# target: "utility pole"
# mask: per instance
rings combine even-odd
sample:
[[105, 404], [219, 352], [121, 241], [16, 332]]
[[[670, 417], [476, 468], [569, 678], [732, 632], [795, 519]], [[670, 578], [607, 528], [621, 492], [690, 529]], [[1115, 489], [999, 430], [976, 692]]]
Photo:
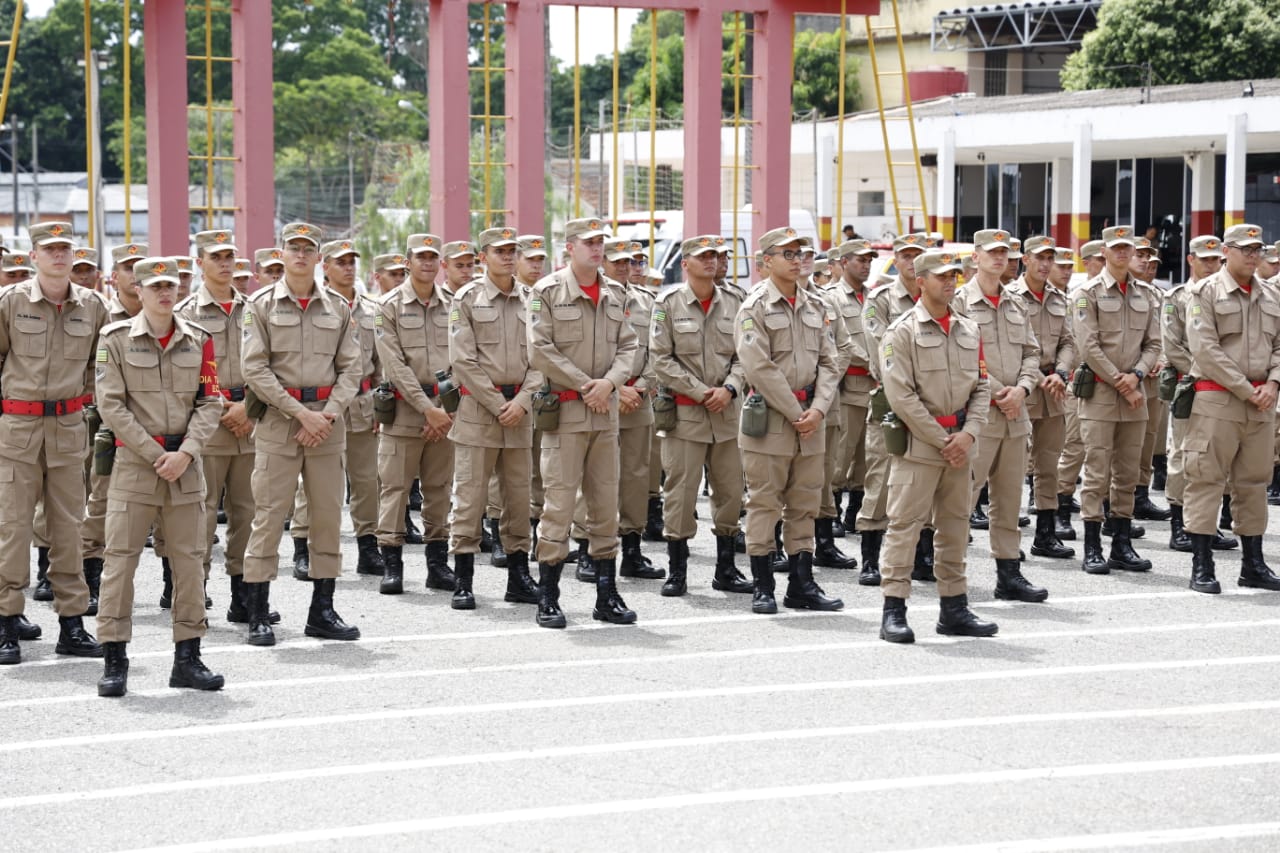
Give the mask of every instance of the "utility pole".
[[14, 236], [18, 236], [19, 196], [18, 155], [18, 137], [19, 123], [16, 115], [11, 117], [9, 126], [10, 132], [10, 158], [12, 173], [12, 193], [13, 197], [12, 218], [12, 228]]
[[31, 221], [36, 222], [40, 221], [40, 195], [38, 173], [39, 175], [38, 146], [38, 123], [33, 120], [31, 131], [31, 145], [32, 149], [31, 162], [31, 175], [33, 186], [33, 213]]
[[609, 211], [610, 205], [606, 200], [605, 190], [604, 143], [605, 111], [607, 99], [598, 99], [598, 115], [599, 127], [597, 137], [599, 145], [599, 185], [597, 213]]

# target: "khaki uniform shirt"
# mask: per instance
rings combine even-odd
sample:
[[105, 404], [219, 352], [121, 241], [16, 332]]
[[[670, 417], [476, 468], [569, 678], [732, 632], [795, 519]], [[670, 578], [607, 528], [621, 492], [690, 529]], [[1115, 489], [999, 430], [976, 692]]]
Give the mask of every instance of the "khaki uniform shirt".
[[1252, 382], [1280, 381], [1280, 298], [1255, 275], [1248, 293], [1223, 269], [1193, 286], [1189, 302], [1187, 334], [1192, 361], [1192, 376], [1221, 384], [1229, 392], [1197, 392], [1193, 405], [1193, 413], [1235, 422], [1269, 421], [1275, 414], [1258, 410], [1252, 405], [1233, 405], [1233, 398], [1246, 402], [1256, 389]]
[[[1041, 351], [1030, 325], [1026, 310], [1021, 300], [1010, 296], [1002, 286], [998, 305], [994, 305], [982, 292], [977, 280], [973, 279], [957, 289], [951, 304], [951, 312], [970, 318], [977, 324], [982, 341], [983, 356], [988, 380], [988, 391], [991, 398], [1007, 386], [1016, 386], [1025, 390], [1027, 400], [1035, 393], [1042, 375], [1039, 370]], [[1028, 435], [1031, 430], [1028, 409], [1024, 402], [1016, 419], [1010, 420], [997, 410], [990, 412], [981, 435], [991, 438]]]
[[[740, 308], [735, 325], [735, 345], [747, 382], [764, 397], [768, 407], [768, 432], [762, 437], [740, 436], [742, 450], [777, 456], [818, 455], [825, 453], [825, 423], [807, 440], [800, 441], [792, 425], [809, 408], [816, 408], [826, 416], [836, 398], [840, 376], [835, 340], [825, 303], [815, 294], [798, 287], [794, 306], [790, 304], [770, 278], [752, 290]], [[811, 386], [813, 391], [811, 398], [803, 404], [794, 393]]]
[[[114, 432], [118, 443], [107, 499], [154, 506], [205, 502], [205, 487], [201, 457], [205, 445], [218, 429], [223, 407], [215, 364], [206, 361], [207, 332], [175, 313], [173, 334], [164, 349], [152, 334], [142, 313], [131, 319], [107, 325], [102, 331], [97, 356], [99, 372], [98, 403], [103, 423]], [[154, 470], [154, 463], [166, 451], [154, 436], [183, 435], [179, 449], [194, 459], [182, 476], [172, 483], [162, 480]]]
[[[1068, 318], [1069, 310], [1068, 296], [1051, 284], [1045, 284], [1042, 301], [1034, 295], [1022, 277], [1004, 288], [1005, 297], [1019, 299], [1027, 315], [1028, 327], [1034, 335], [1040, 349], [1039, 373], [1043, 377], [1055, 372], [1068, 379], [1076, 363], [1076, 349]], [[1066, 403], [1056, 399], [1037, 386], [1025, 403], [1031, 421], [1065, 414]]]
[[[104, 301], [93, 292], [73, 284], [61, 309], [45, 298], [36, 277], [0, 291], [0, 394], [6, 399], [34, 402], [68, 400], [95, 393], [94, 358], [98, 332], [108, 322]], [[36, 462], [43, 448], [47, 467], [83, 463], [88, 440], [83, 411], [54, 416], [5, 414], [0, 417], [0, 457], [26, 462]]]
[[128, 319], [136, 315], [130, 313], [123, 305], [117, 295], [113, 294], [107, 302], [108, 322], [112, 323]]
[[[304, 312], [283, 279], [251, 295], [242, 319], [245, 338], [242, 351], [244, 380], [270, 408], [257, 425], [254, 435], [258, 449], [294, 456], [301, 447], [294, 438], [299, 427], [293, 418], [305, 408], [341, 416], [356, 395], [362, 377], [359, 344], [352, 326], [350, 309], [346, 302], [322, 286], [316, 286]], [[332, 386], [328, 400], [303, 403], [286, 392], [285, 387], [295, 389]], [[336, 423], [322, 447], [307, 450], [311, 453], [340, 452], [346, 448], [345, 430]]]
[[[867, 296], [863, 306], [863, 324], [869, 353], [880, 353], [883, 336], [896, 318], [910, 311], [916, 302], [907, 290], [899, 276], [891, 282], [871, 290]], [[881, 380], [880, 357], [870, 358], [870, 368], [874, 377]]]
[[[838, 378], [837, 391], [853, 355], [852, 339], [843, 318], [843, 313], [838, 298], [827, 289], [814, 286], [811, 281], [801, 284], [805, 289], [819, 299], [825, 307], [827, 325], [836, 349], [835, 365]], [[843, 428], [843, 413], [841, 405], [832, 405], [826, 416], [824, 424], [825, 428]]]
[[420, 437], [425, 423], [425, 412], [438, 406], [438, 394], [429, 396], [423, 388], [437, 385], [436, 372], [450, 370], [449, 318], [454, 295], [436, 284], [428, 302], [424, 303], [418, 298], [411, 281], [407, 280], [381, 300], [375, 321], [377, 332], [376, 340], [384, 378], [392, 384], [398, 393], [394, 423], [381, 427], [382, 432], [393, 436]]
[[[714, 443], [738, 440], [740, 402], [746, 387], [745, 374], [736, 352], [734, 338], [735, 319], [742, 303], [741, 290], [717, 287], [713, 292], [709, 311], [705, 314], [691, 286], [686, 282], [660, 295], [655, 303], [649, 336], [651, 357], [657, 382], [675, 394], [697, 401], [697, 405], [676, 405], [678, 423], [675, 431], [663, 433], [687, 441]], [[701, 404], [708, 390], [732, 384], [737, 394], [722, 412], [713, 414]]]
[[[246, 299], [232, 288], [233, 300], [229, 315], [206, 289], [202, 288], [175, 306], [174, 313], [196, 324], [210, 335], [213, 341], [218, 370], [219, 386], [224, 393], [236, 388], [243, 390], [242, 346], [244, 338], [242, 330]], [[220, 425], [206, 444], [203, 451], [205, 456], [231, 456], [254, 452], [252, 433], [239, 439], [228, 429]]]
[[650, 393], [656, 384], [650, 351], [650, 322], [654, 304], [653, 294], [641, 287], [629, 285], [618, 285], [617, 289], [624, 300], [625, 307], [624, 312], [636, 335], [637, 347], [632, 369], [633, 373], [629, 380], [642, 395], [641, 405], [634, 411], [619, 415], [619, 429], [625, 429], [652, 425], [654, 421]]
[[[599, 302], [595, 303], [581, 290], [569, 266], [539, 280], [530, 299], [528, 335], [531, 365], [543, 375], [553, 391], [579, 391], [589, 380], [605, 378], [618, 388], [635, 375], [638, 344], [635, 332], [626, 317], [626, 307], [617, 290], [609, 286], [609, 280], [598, 272]], [[558, 433], [616, 430], [618, 423], [618, 406], [616, 393], [606, 414], [590, 412], [581, 399], [561, 401]]]
[[1165, 294], [1162, 315], [1162, 347], [1161, 360], [1175, 368], [1180, 376], [1191, 372], [1191, 354], [1189, 349], [1186, 325], [1190, 294], [1196, 282], [1191, 281], [1174, 287]]
[[962, 430], [976, 438], [969, 455], [971, 461], [990, 413], [990, 393], [986, 376], [979, 359], [981, 336], [976, 322], [952, 312], [948, 334], [923, 306], [918, 304], [890, 326], [881, 349], [884, 388], [892, 410], [911, 433], [905, 458], [941, 467], [947, 465], [940, 452], [951, 431], [937, 423], [937, 419], [965, 410], [965, 423]]
[[[368, 432], [374, 429], [372, 390], [382, 381], [381, 363], [376, 344], [376, 322], [379, 310], [378, 302], [368, 295], [357, 294], [353, 303], [349, 303], [353, 327], [360, 347], [361, 379], [360, 390], [344, 414], [347, 432]], [[345, 301], [343, 297], [335, 291], [331, 291], [334, 298]]]
[[1159, 357], [1160, 341], [1158, 322], [1159, 312], [1149, 289], [1130, 276], [1126, 291], [1122, 293], [1115, 279], [1105, 267], [1101, 274], [1085, 284], [1075, 293], [1074, 332], [1082, 360], [1095, 372], [1097, 380], [1092, 398], [1080, 400], [1079, 417], [1107, 421], [1141, 421], [1147, 419], [1146, 406], [1131, 409], [1113, 386], [1123, 373], [1139, 369], [1146, 375], [1152, 371]]
[[[450, 321], [449, 348], [453, 376], [469, 393], [463, 396], [449, 437], [456, 442], [471, 446], [498, 448], [532, 448], [532, 395], [542, 384], [542, 375], [530, 368], [527, 341], [527, 305], [530, 289], [514, 281], [511, 293], [505, 294], [486, 276], [460, 289], [454, 298]], [[507, 428], [498, 423], [498, 415], [508, 399], [495, 386], [521, 386], [512, 399], [526, 411], [518, 426]]]
[[[843, 278], [826, 289], [834, 299], [847, 331], [849, 339], [849, 360], [840, 387], [840, 396], [842, 405], [866, 408], [869, 404], [869, 394], [874, 389], [876, 382], [871, 371], [871, 360], [867, 336], [864, 328], [863, 313], [866, 290], [860, 296]], [[859, 375], [849, 375], [850, 368]]]

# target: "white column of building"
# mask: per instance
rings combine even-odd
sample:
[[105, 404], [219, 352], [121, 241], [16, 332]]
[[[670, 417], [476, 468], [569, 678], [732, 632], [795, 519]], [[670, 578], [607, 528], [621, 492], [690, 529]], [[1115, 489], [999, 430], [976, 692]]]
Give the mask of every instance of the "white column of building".
[[1242, 113], [1229, 116], [1227, 125], [1224, 200], [1224, 227], [1228, 228], [1234, 225], [1243, 223], [1245, 218], [1245, 171], [1247, 152], [1247, 115]]

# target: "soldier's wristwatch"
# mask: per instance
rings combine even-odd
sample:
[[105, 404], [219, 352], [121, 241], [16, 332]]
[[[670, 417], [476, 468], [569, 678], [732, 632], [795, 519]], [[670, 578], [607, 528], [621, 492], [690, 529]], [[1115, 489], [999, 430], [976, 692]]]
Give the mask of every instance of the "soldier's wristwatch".
[[1145, 375], [1143, 371], [1139, 369], [1132, 370], [1132, 372], [1137, 378], [1140, 383], [1144, 379]]
[[732, 384], [726, 383], [723, 387], [728, 390], [731, 395], [731, 399], [736, 399], [738, 395], [738, 390]]

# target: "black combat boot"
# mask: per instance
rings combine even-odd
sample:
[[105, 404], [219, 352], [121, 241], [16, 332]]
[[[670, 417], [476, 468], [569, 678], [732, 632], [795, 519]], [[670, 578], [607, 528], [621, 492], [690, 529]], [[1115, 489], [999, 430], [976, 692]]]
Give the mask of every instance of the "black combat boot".
[[508, 577], [504, 600], [511, 603], [538, 604], [540, 593], [539, 587], [532, 578], [529, 571], [528, 556], [526, 552], [518, 551], [507, 553], [507, 567]]
[[1057, 495], [1058, 507], [1055, 517], [1055, 536], [1061, 542], [1076, 540], [1076, 533], [1072, 527], [1071, 518], [1072, 511], [1071, 506], [1073, 502], [1072, 495]]
[[1280, 577], [1277, 577], [1265, 562], [1262, 550], [1262, 536], [1242, 536], [1243, 545], [1241, 571], [1238, 582], [1241, 587], [1280, 591]]
[[740, 529], [738, 529], [733, 536], [735, 553], [742, 554], [746, 553], [745, 533]]
[[404, 544], [410, 545], [420, 545], [425, 543], [424, 538], [412, 519], [412, 511], [406, 506], [404, 521], [405, 527]]
[[309, 547], [308, 540], [304, 538], [292, 537], [294, 549], [293, 554], [293, 567], [292, 574], [295, 579], [301, 581], [310, 581], [309, 568]]
[[1052, 510], [1036, 510], [1037, 519], [1035, 535], [1030, 551], [1033, 555], [1061, 559], [1074, 558], [1074, 549], [1064, 546], [1055, 534], [1055, 524], [1056, 512]]
[[[230, 576], [231, 602], [228, 608], [226, 617], [228, 622], [243, 624], [249, 622], [251, 613], [250, 604], [248, 599], [249, 587], [243, 580], [243, 576]], [[272, 624], [277, 624], [280, 620], [280, 613], [271, 610], [268, 615], [268, 621]]]
[[1224, 533], [1221, 531], [1216, 531], [1211, 538], [1211, 546], [1213, 550], [1232, 550], [1240, 546], [1239, 540], [1228, 533]]
[[70, 617], [59, 616], [60, 631], [55, 650], [56, 654], [69, 656], [95, 658], [102, 657], [104, 653], [101, 645], [84, 629], [82, 617], [78, 616]]
[[1101, 575], [1109, 574], [1110, 570], [1102, 549], [1101, 540], [1101, 530], [1102, 522], [1085, 520], [1084, 525], [1084, 556], [1082, 565], [1083, 571], [1090, 574]]
[[946, 596], [940, 598], [940, 613], [936, 628], [938, 634], [953, 636], [988, 637], [996, 635], [999, 627], [994, 623], [979, 619], [969, 608], [966, 594]]
[[538, 530], [540, 519], [536, 518], [530, 518], [531, 542], [530, 554], [535, 553], [538, 543]]
[[487, 523], [490, 530], [490, 537], [492, 541], [492, 549], [490, 553], [490, 564], [499, 568], [506, 568], [508, 565], [508, 555], [504, 547], [500, 534], [500, 519], [490, 519]]
[[[660, 592], [663, 597], [676, 597], [683, 596], [687, 591], [688, 539], [668, 539], [667, 543], [668, 561], [667, 581], [663, 585]], [[718, 548], [720, 537], [717, 537]]]
[[775, 580], [773, 576], [772, 555], [765, 555], [748, 557], [753, 578], [753, 594], [752, 609], [753, 613], [769, 615], [777, 613], [777, 604], [774, 596], [775, 588]]
[[379, 593], [385, 595], [398, 595], [403, 593], [403, 546], [382, 546], [381, 553], [384, 565], [384, 574], [379, 586]]
[[641, 550], [641, 533], [635, 532], [621, 535], [622, 558], [619, 567], [619, 573], [622, 577], [646, 579], [660, 579], [666, 576], [665, 570], [652, 564], [643, 554]]
[[832, 536], [835, 538], [844, 538], [846, 533], [852, 533], [846, 530], [842, 523], [843, 510], [842, 509], [842, 497], [847, 493], [843, 490], [836, 489], [834, 492], [835, 515], [832, 519]]
[[864, 500], [865, 494], [864, 490], [852, 489], [847, 492], [848, 496], [848, 504], [844, 512], [843, 525], [847, 533], [851, 534], [856, 532], [856, 519]]
[[1187, 535], [1191, 541], [1192, 549], [1192, 569], [1189, 588], [1194, 591], [1209, 594], [1218, 594], [1222, 591], [1220, 584], [1216, 577], [1214, 560], [1211, 547], [1211, 536], [1207, 534], [1198, 534], [1192, 533]]
[[251, 645], [260, 646], [274, 646], [276, 641], [273, 629], [269, 601], [270, 582], [243, 582], [243, 595], [249, 615], [248, 621], [249, 630], [246, 642]]
[[475, 610], [476, 604], [472, 588], [474, 573], [474, 554], [468, 553], [456, 553], [454, 557], [454, 564], [455, 584], [451, 601], [451, 608], [457, 610]]
[[916, 548], [914, 567], [911, 576], [913, 580], [928, 582], [936, 582], [934, 571], [934, 530], [929, 528], [922, 528], [919, 537]]
[[595, 584], [596, 570], [592, 559], [589, 554], [589, 539], [575, 539], [574, 541], [578, 548], [575, 555], [577, 567], [575, 573], [576, 579], [581, 582]]
[[856, 559], [842, 552], [835, 544], [833, 530], [834, 519], [828, 518], [817, 518], [815, 522], [815, 550], [813, 556], [813, 564], [819, 567], [849, 570], [857, 569], [858, 565]]
[[493, 534], [489, 525], [489, 519], [486, 514], [482, 519], [480, 548], [480, 552], [488, 554], [493, 552]]
[[453, 573], [448, 566], [448, 543], [444, 540], [435, 540], [426, 543], [425, 550], [427, 573], [425, 584], [426, 588], [453, 592], [457, 581]]
[[905, 644], [914, 643], [915, 638], [913, 630], [909, 626], [906, 619], [907, 608], [905, 600], [898, 597], [886, 596], [884, 600], [880, 638], [892, 643]]
[[1169, 509], [1156, 505], [1150, 500], [1148, 486], [1140, 485], [1135, 488], [1135, 494], [1133, 518], [1154, 521], [1164, 521], [1169, 519], [1171, 513]]
[[650, 496], [648, 499], [646, 525], [643, 532], [643, 541], [658, 542], [664, 541], [663, 503], [661, 496]]
[[360, 630], [355, 626], [348, 626], [335, 611], [333, 602], [336, 582], [333, 578], [312, 581], [314, 585], [311, 604], [304, 633], [308, 636], [328, 639], [354, 641], [360, 638]]
[[[1224, 495], [1222, 501], [1222, 507], [1218, 527], [1222, 529], [1215, 532], [1211, 545], [1214, 550], [1230, 550], [1239, 546], [1239, 541], [1230, 534], [1233, 523], [1230, 495]], [[1226, 533], [1221, 532], [1223, 529]]]
[[1132, 524], [1132, 519], [1116, 517], [1113, 521], [1115, 532], [1107, 565], [1112, 569], [1143, 572], [1151, 570], [1152, 566], [1150, 561], [1140, 557], [1133, 548], [1129, 531]]
[[1183, 505], [1171, 504], [1169, 549], [1176, 551], [1187, 553], [1193, 552], [1192, 542], [1185, 530], [1184, 523], [1184, 512]]
[[423, 494], [421, 490], [421, 483], [419, 479], [414, 479], [410, 489], [407, 504], [407, 508], [412, 511], [421, 512], [423, 504]]
[[358, 561], [356, 570], [358, 574], [380, 576], [384, 575], [385, 567], [378, 549], [376, 536], [369, 534], [357, 537]]
[[843, 609], [844, 604], [841, 599], [829, 597], [814, 580], [812, 571], [813, 567], [813, 553], [806, 551], [802, 551], [789, 556], [790, 566], [789, 582], [784, 598], [784, 606], [794, 609], [806, 609], [820, 611], [837, 611]]
[[1163, 454], [1157, 454], [1152, 456], [1152, 478], [1151, 489], [1158, 491], [1165, 491], [1167, 483], [1167, 456]]
[[1049, 595], [1047, 590], [1033, 585], [1021, 574], [1020, 561], [1014, 559], [996, 559], [997, 581], [994, 594], [995, 599], [1036, 603], [1045, 601]]
[[859, 585], [868, 586], [877, 586], [881, 585], [880, 560], [880, 553], [885, 531], [879, 530], [865, 530], [861, 535], [862, 567], [858, 581]]
[[[1115, 535], [1116, 527], [1112, 514], [1109, 500], [1104, 500], [1103, 504], [1104, 520], [1102, 526], [1101, 531], [1104, 536], [1111, 537]], [[1145, 534], [1145, 528], [1131, 522], [1129, 529], [1129, 536], [1131, 540], [1144, 538]]]
[[200, 650], [201, 638], [193, 638], [175, 643], [175, 654], [169, 682], [171, 688], [181, 687], [209, 691], [220, 690], [224, 685], [224, 679], [222, 675], [211, 672], [201, 659]]
[[83, 572], [88, 589], [88, 605], [85, 615], [96, 616], [98, 611], [101, 579], [104, 565], [103, 558], [87, 558], [83, 560]]
[[129, 663], [126, 653], [126, 642], [108, 642], [103, 644], [104, 648], [104, 672], [98, 683], [98, 696], [103, 697], [121, 697], [126, 694]]
[[37, 584], [33, 593], [33, 599], [37, 601], [46, 602], [55, 600], [51, 584], [47, 576], [49, 565], [49, 547], [37, 547]]
[[21, 662], [20, 639], [16, 616], [0, 616], [0, 665], [13, 665]]
[[[716, 535], [717, 556], [712, 585], [714, 590], [748, 594], [753, 591], [753, 584], [745, 578], [737, 568], [735, 562], [735, 554], [734, 535]], [[684, 552], [687, 561], [687, 541]]]
[[990, 524], [989, 517], [984, 510], [983, 506], [980, 502], [975, 504], [971, 511], [969, 522], [970, 529], [975, 530], [989, 530]]
[[1280, 465], [1273, 465], [1273, 477], [1267, 489], [1267, 504], [1274, 506], [1280, 506]]
[[1230, 531], [1233, 527], [1232, 500], [1230, 494], [1224, 494], [1222, 499], [1221, 510], [1218, 526], [1221, 529]]
[[566, 619], [559, 606], [560, 589], [559, 584], [564, 562], [553, 563], [539, 563], [539, 598], [536, 616], [536, 625], [546, 628], [565, 628]]
[[594, 561], [596, 569], [596, 589], [597, 595], [593, 615], [594, 619], [615, 624], [633, 624], [637, 618], [636, 613], [628, 608], [618, 592], [616, 585], [616, 562], [614, 558], [603, 558]]
[[159, 599], [159, 607], [163, 609], [171, 609], [173, 589], [172, 574], [170, 560], [166, 557], [161, 557], [162, 571], [162, 592]]
[[790, 564], [784, 547], [782, 535], [782, 522], [780, 519], [775, 525], [774, 537], [775, 541], [775, 550], [770, 554], [772, 570], [777, 573], [785, 573], [790, 571]]
[[19, 614], [15, 616], [15, 624], [20, 642], [26, 642], [38, 640], [42, 635], [42, 628], [38, 625], [30, 622], [24, 614]]

